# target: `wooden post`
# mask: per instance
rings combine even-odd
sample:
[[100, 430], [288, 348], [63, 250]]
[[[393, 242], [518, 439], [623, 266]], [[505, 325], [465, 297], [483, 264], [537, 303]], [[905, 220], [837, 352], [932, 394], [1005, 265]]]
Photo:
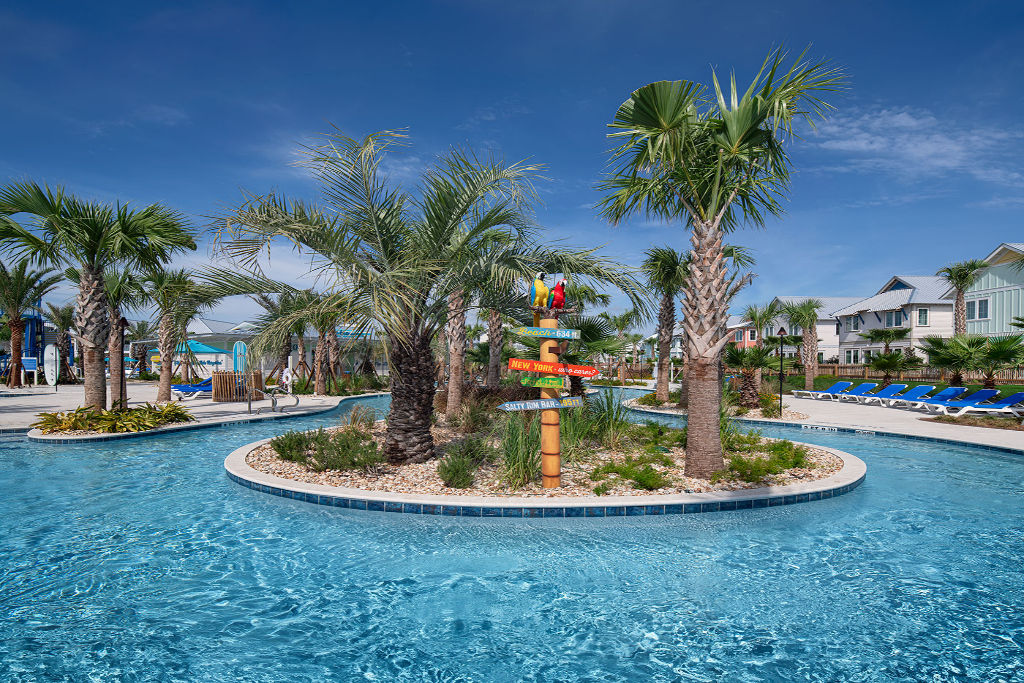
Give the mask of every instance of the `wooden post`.
[[[546, 409], [541, 411], [541, 468], [543, 488], [560, 488], [560, 432], [559, 409]], [[558, 362], [559, 341], [552, 339], [542, 339], [540, 346], [539, 361], [544, 362]], [[541, 388], [540, 393], [542, 399], [560, 399], [561, 390], [557, 388]], [[545, 317], [540, 322], [540, 327], [545, 328], [558, 329], [557, 319]], [[558, 375], [542, 375], [550, 378]]]

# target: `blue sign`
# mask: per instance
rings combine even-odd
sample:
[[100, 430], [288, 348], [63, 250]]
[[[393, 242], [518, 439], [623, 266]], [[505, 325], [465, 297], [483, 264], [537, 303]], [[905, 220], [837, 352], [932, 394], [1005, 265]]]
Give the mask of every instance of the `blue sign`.
[[240, 372], [245, 370], [247, 351], [247, 345], [241, 341], [236, 341], [233, 346], [232, 352], [233, 360], [233, 372]]
[[36, 372], [38, 369], [38, 360], [33, 357], [22, 357], [22, 363], [23, 369], [27, 372]]

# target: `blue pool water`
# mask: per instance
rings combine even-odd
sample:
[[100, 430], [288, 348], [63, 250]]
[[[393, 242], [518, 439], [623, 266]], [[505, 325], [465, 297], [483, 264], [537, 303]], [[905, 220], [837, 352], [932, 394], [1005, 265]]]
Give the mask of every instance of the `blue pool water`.
[[[337, 422], [337, 414], [84, 446], [47, 446], [0, 434], [0, 680], [450, 681], [836, 681], [1024, 681], [1024, 457], [888, 438], [774, 428], [766, 432], [845, 449], [863, 457], [869, 467], [866, 483], [846, 496], [826, 501], [760, 510], [653, 518], [561, 519], [464, 519], [340, 510], [260, 494], [228, 481], [221, 466], [226, 453], [239, 445], [286, 430]], [[386, 398], [359, 401], [383, 408]]]

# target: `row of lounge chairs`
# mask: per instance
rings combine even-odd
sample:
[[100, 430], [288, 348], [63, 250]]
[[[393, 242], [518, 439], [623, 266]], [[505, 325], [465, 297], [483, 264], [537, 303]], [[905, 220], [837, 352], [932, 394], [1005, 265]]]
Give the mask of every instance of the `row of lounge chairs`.
[[867, 405], [876, 404], [888, 407], [902, 407], [922, 410], [938, 414], [957, 416], [969, 413], [976, 413], [1024, 417], [1024, 391], [1000, 399], [998, 390], [983, 389], [966, 396], [967, 389], [963, 387], [949, 387], [929, 396], [936, 390], [934, 386], [921, 385], [908, 389], [906, 384], [892, 384], [872, 394], [878, 383], [863, 383], [854, 388], [852, 382], [839, 381], [823, 391], [794, 390], [793, 395], [802, 398], [856, 402]]

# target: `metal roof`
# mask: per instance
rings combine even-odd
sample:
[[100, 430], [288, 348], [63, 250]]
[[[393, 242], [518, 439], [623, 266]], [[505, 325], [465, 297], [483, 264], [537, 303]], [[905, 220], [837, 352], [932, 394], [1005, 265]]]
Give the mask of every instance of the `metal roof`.
[[[882, 311], [895, 310], [909, 304], [949, 304], [953, 303], [945, 296], [949, 285], [943, 277], [931, 275], [923, 276], [913, 276], [899, 275], [891, 278], [876, 295], [855, 302], [835, 311], [833, 317], [856, 314], [865, 311]], [[896, 283], [902, 283], [902, 288], [892, 288]]]
[[864, 297], [831, 297], [809, 296], [778, 296], [774, 298], [783, 304], [798, 303], [810, 299], [817, 299], [822, 302], [821, 315], [821, 319], [829, 319], [834, 317], [836, 311], [864, 299]]

